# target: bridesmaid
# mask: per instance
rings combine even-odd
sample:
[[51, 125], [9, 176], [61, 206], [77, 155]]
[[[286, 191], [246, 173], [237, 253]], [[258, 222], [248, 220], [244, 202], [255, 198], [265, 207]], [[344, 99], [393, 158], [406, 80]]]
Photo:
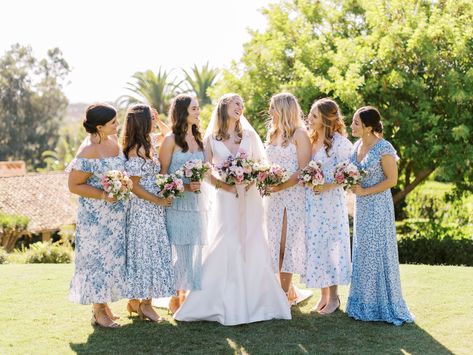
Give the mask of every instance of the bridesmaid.
[[153, 112], [149, 106], [144, 104], [135, 104], [128, 108], [125, 119], [122, 143], [123, 152], [126, 158], [125, 168], [133, 182], [132, 196], [127, 214], [127, 282], [126, 297], [130, 299], [127, 305], [128, 313], [137, 312], [141, 319], [148, 319], [157, 322], [165, 320], [157, 314], [151, 304], [151, 298], [171, 296], [175, 292], [171, 260], [171, 250], [165, 226], [164, 210], [163, 206], [169, 206], [172, 200], [168, 198], [161, 198], [157, 196], [158, 190], [155, 180], [157, 175], [160, 171], [160, 165], [157, 155], [152, 146], [150, 135], [158, 119], [157, 112]]
[[305, 239], [305, 189], [297, 184], [299, 169], [304, 168], [310, 160], [311, 148], [309, 138], [302, 119], [302, 112], [296, 98], [291, 93], [280, 93], [271, 98], [269, 110], [270, 124], [267, 136], [266, 153], [269, 162], [280, 165], [291, 175], [290, 179], [283, 183], [268, 189], [271, 194], [267, 201], [266, 218], [267, 222], [268, 238], [274, 271], [279, 272], [281, 285], [292, 305], [296, 302], [297, 296], [292, 285], [292, 273], [302, 274], [305, 269], [306, 250]]
[[401, 290], [398, 254], [396, 238], [393, 200], [390, 189], [396, 185], [398, 176], [396, 161], [399, 159], [393, 146], [387, 141], [381, 138], [383, 130], [380, 113], [376, 108], [368, 106], [358, 109], [354, 115], [351, 127], [353, 136], [362, 138], [355, 143], [350, 159], [359, 169], [364, 169], [368, 174], [363, 180], [361, 184], [353, 187], [353, 191], [356, 195], [356, 204], [354, 220], [353, 259], [353, 272], [347, 310], [349, 316], [359, 320], [372, 321], [383, 321], [399, 325], [405, 322], [413, 322], [414, 318], [410, 312], [403, 298]]
[[328, 98], [316, 100], [312, 106], [308, 119], [310, 127], [309, 135], [312, 143], [312, 159], [321, 162], [326, 184], [317, 186], [312, 190], [306, 189], [306, 196], [307, 225], [306, 229], [307, 243], [307, 265], [306, 272], [302, 279], [310, 288], [321, 288], [321, 297], [312, 311], [322, 314], [330, 314], [340, 307], [338, 292], [338, 285], [345, 285], [350, 283], [351, 262], [350, 257], [350, 242], [348, 216], [345, 193], [342, 187], [334, 183], [334, 173], [336, 165], [349, 159], [353, 145], [346, 137], [345, 125], [339, 107], [336, 102]]
[[124, 293], [125, 271], [125, 249], [126, 203], [109, 197], [103, 190], [100, 181], [103, 174], [110, 170], [124, 170], [124, 158], [118, 143], [117, 136], [118, 123], [116, 109], [107, 104], [102, 103], [89, 106], [86, 111], [86, 116], [83, 125], [89, 136], [80, 147], [76, 156], [66, 169], [69, 173], [68, 184], [71, 192], [80, 196], [76, 229], [75, 270], [70, 289], [70, 300], [76, 303], [85, 304], [93, 304], [92, 324], [110, 328], [116, 328], [120, 325], [113, 321], [119, 318], [113, 314], [106, 303], [122, 299]]
[[[201, 206], [201, 195], [194, 193], [200, 190], [200, 182], [192, 182], [186, 181], [186, 191], [183, 197], [173, 201], [172, 206], [166, 210], [166, 227], [172, 245], [174, 270], [176, 277], [177, 296], [172, 297], [168, 308], [174, 313], [184, 301], [187, 290], [200, 290], [201, 284], [202, 249], [205, 239], [202, 229], [203, 225], [202, 220], [204, 216]], [[187, 94], [181, 94], [174, 99], [168, 112], [172, 123], [172, 133], [166, 136], [160, 151], [160, 160], [162, 164], [162, 173], [172, 173], [181, 168], [186, 161], [193, 159], [204, 160], [202, 135], [199, 129], [199, 119], [200, 109], [197, 99]]]

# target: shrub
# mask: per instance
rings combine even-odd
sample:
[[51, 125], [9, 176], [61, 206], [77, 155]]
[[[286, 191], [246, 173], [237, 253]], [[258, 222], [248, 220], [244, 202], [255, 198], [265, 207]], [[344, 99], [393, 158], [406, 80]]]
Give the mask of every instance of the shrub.
[[398, 243], [399, 259], [401, 263], [415, 263], [435, 265], [460, 265], [473, 266], [473, 239], [463, 229], [453, 226], [443, 225], [427, 220], [408, 220], [398, 224], [399, 239]]
[[26, 263], [70, 263], [72, 259], [73, 251], [70, 246], [64, 246], [57, 243], [49, 243], [38, 242], [33, 244], [32, 244], [26, 252]]
[[8, 255], [8, 254], [4, 249], [0, 247], [0, 264], [4, 264], [7, 263]]

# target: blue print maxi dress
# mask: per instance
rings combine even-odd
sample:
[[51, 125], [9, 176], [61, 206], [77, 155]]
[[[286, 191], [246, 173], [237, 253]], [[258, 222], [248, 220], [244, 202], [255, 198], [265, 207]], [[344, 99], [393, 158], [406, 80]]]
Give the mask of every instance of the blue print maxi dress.
[[[126, 230], [127, 240], [127, 286], [126, 293], [128, 299], [145, 299], [171, 296], [175, 293], [174, 278], [171, 261], [171, 249], [165, 226], [165, 215], [163, 207], [133, 195], [130, 200], [127, 216], [127, 226]], [[160, 162], [156, 159], [143, 159], [139, 157], [131, 157], [125, 164], [125, 169], [129, 175], [141, 177], [140, 185], [150, 193], [157, 194], [160, 190], [156, 184], [156, 176], [160, 171]]]
[[[391, 191], [388, 189], [382, 192], [365, 196], [356, 196], [354, 223], [353, 254], [352, 263], [353, 270], [350, 291], [347, 306], [347, 312], [349, 316], [359, 320], [370, 321], [383, 321], [399, 325], [405, 322], [411, 322], [415, 319], [410, 312], [402, 296], [395, 226], [394, 209]], [[361, 162], [357, 162], [357, 152], [361, 139], [355, 145], [350, 160], [360, 169], [367, 170], [367, 175], [360, 185], [365, 188], [375, 185], [386, 179], [381, 164], [381, 157], [388, 154], [399, 159], [393, 146], [385, 140], [381, 138], [370, 150]]]
[[[166, 209], [166, 224], [167, 230], [172, 246], [173, 264], [176, 280], [176, 288], [179, 290], [201, 290], [202, 256], [202, 249], [205, 244], [205, 235], [203, 231], [205, 213], [201, 201], [201, 195], [192, 192], [186, 191], [181, 198], [174, 199], [172, 206]], [[204, 160], [203, 152], [200, 151], [192, 152], [175, 151], [172, 156], [169, 172], [174, 173], [183, 166], [186, 161], [195, 159]], [[185, 184], [190, 182], [186, 179], [184, 179]]]
[[[70, 300], [76, 303], [87, 304], [112, 302], [123, 298], [125, 282], [125, 265], [126, 243], [125, 237], [126, 215], [126, 201], [112, 203], [99, 199], [80, 197], [79, 201], [75, 243], [75, 269], [70, 288]], [[121, 153], [117, 156], [98, 159], [76, 158], [71, 162], [66, 171], [76, 170], [92, 174], [86, 183], [96, 188], [102, 189], [100, 182], [101, 177], [110, 170], [124, 170], [124, 157]]]
[[[306, 270], [304, 275], [301, 275], [301, 281], [311, 288], [324, 288], [335, 285], [344, 285], [350, 283], [351, 270], [349, 225], [345, 191], [341, 186], [316, 195], [312, 189], [306, 188], [306, 201], [307, 225], [306, 229], [307, 247]], [[324, 146], [314, 154], [313, 159], [321, 163], [326, 183], [333, 183], [336, 164], [349, 160], [353, 146], [351, 142], [339, 133], [335, 133], [332, 140], [332, 146], [327, 156]]]

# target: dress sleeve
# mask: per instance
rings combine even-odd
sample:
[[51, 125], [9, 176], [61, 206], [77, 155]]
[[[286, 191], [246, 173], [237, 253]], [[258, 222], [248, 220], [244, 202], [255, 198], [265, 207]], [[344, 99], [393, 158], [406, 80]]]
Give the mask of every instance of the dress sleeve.
[[65, 171], [69, 174], [72, 170], [76, 170], [81, 171], [87, 173], [93, 173], [96, 171], [96, 167], [95, 160], [91, 159], [76, 157], [69, 164], [66, 168]]
[[143, 158], [137, 157], [131, 157], [131, 158], [125, 161], [125, 170], [128, 174], [130, 176], [134, 176], [141, 177], [145, 175], [146, 175], [146, 171], [145, 166], [146, 162]]
[[395, 159], [397, 162], [399, 159], [399, 157], [395, 149], [390, 142], [384, 140], [380, 145], [378, 151], [378, 153], [380, 158], [385, 155], [392, 155]]

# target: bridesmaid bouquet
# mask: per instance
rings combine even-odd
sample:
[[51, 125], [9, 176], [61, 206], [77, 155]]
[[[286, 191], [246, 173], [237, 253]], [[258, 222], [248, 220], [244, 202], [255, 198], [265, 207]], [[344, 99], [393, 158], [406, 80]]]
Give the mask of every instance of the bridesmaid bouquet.
[[337, 164], [335, 168], [334, 177], [336, 183], [342, 185], [345, 190], [350, 188], [354, 185], [361, 183], [362, 178], [366, 176], [366, 171], [358, 169], [353, 163], [348, 161]]
[[300, 171], [298, 179], [300, 185], [304, 185], [308, 187], [313, 188], [318, 185], [322, 185], [325, 181], [324, 176], [320, 162], [317, 162], [313, 160], [304, 168]]
[[290, 176], [285, 169], [280, 166], [276, 164], [270, 165], [264, 162], [254, 164], [254, 171], [256, 178], [256, 185], [259, 191], [261, 196], [268, 196], [271, 194], [267, 190], [268, 186], [278, 185], [288, 180]]
[[[208, 170], [212, 167], [210, 163], [204, 163], [199, 159], [194, 159], [186, 162], [176, 173], [183, 176], [187, 178], [192, 182], [198, 182], [202, 181], [204, 177]], [[200, 190], [194, 192], [196, 193], [200, 193]]]
[[160, 191], [158, 195], [162, 198], [175, 197], [181, 197], [185, 189], [184, 188], [184, 184], [180, 174], [176, 172], [176, 174], [158, 174], [156, 179], [156, 183]]
[[130, 196], [133, 185], [132, 181], [129, 177], [126, 172], [117, 170], [110, 170], [105, 173], [100, 179], [100, 183], [109, 198], [115, 197], [118, 200], [127, 200]]

